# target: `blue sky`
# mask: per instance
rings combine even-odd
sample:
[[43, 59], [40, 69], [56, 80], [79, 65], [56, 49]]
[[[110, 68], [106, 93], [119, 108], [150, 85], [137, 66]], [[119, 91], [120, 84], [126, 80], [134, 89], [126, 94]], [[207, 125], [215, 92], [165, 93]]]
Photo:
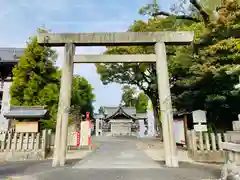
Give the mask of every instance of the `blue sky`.
[[[145, 4], [150, 3], [154, 0], [77, 0], [0, 0], [0, 21], [1, 27], [0, 40], [0, 47], [25, 47], [25, 43], [28, 39], [28, 37], [33, 35], [36, 33], [36, 29], [43, 25], [54, 32], [117, 32], [126, 31], [129, 25], [135, 20], [147, 18], [139, 15], [137, 10]], [[77, 64], [74, 68], [74, 74], [79, 74], [85, 77], [94, 88], [94, 92], [96, 96], [95, 109], [96, 111], [100, 105], [115, 106], [119, 104], [121, 97], [121, 85], [114, 83], [106, 86], [102, 85], [99, 76], [96, 72], [94, 64]], [[76, 54], [99, 54], [105, 51], [105, 47], [82, 47], [76, 49]], [[167, 10], [175, 0], [169, 0], [167, 1], [159, 1], [162, 9]], [[61, 66], [63, 57], [63, 48], [56, 48], [59, 57], [57, 62], [57, 66]]]

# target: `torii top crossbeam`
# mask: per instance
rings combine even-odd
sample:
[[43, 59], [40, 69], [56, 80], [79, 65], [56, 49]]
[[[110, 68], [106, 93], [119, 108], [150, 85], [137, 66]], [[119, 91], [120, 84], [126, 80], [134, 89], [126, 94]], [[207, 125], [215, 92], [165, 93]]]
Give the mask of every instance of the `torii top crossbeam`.
[[86, 33], [38, 33], [38, 43], [43, 45], [50, 46], [63, 46], [68, 43], [72, 43], [78, 46], [101, 46], [122, 45], [153, 45], [157, 42], [163, 42], [167, 44], [188, 44], [192, 42], [194, 37], [194, 33], [187, 31], [179, 31], [175, 32], [167, 31], [161, 32], [108, 32]]

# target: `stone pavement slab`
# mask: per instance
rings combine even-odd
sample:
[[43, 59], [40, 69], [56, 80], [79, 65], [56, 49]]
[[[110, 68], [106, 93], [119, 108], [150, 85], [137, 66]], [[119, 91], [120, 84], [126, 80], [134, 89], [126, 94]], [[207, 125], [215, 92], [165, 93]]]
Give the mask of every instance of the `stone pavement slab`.
[[114, 169], [112, 168], [118, 169], [125, 168], [129, 169], [142, 168], [161, 168], [161, 166], [146, 155], [142, 150], [138, 149], [135, 143], [135, 139], [130, 139], [126, 140], [122, 138], [117, 139], [109, 137], [106, 141], [102, 141], [102, 145], [101, 143], [100, 149], [96, 150], [96, 152], [82, 161], [76, 164], [75, 167], [76, 168], [86, 169], [90, 168], [99, 169]]

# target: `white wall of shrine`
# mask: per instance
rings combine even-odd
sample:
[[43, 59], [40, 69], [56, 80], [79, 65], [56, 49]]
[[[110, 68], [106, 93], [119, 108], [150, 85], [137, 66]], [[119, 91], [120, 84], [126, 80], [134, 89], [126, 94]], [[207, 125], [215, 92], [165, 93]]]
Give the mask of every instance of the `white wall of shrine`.
[[131, 121], [124, 119], [119, 119], [115, 120], [110, 120], [111, 126], [111, 133], [113, 136], [118, 135], [116, 136], [123, 135], [131, 135], [131, 133], [132, 121], [130, 120]]

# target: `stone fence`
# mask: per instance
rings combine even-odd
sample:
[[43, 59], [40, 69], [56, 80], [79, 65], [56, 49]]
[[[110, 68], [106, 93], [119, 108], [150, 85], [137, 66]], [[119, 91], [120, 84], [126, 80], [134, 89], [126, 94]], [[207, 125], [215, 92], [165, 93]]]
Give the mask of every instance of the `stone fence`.
[[47, 154], [50, 143], [49, 135], [51, 134], [51, 131], [44, 130], [40, 133], [16, 133], [8, 131], [9, 132], [0, 132], [0, 160], [5, 161], [17, 160], [34, 159], [45, 159]]
[[222, 163], [225, 161], [224, 158], [224, 151], [222, 146], [222, 142], [225, 142], [227, 138], [225, 132], [224, 134], [218, 133], [217, 134], [205, 132], [197, 132], [193, 130], [187, 132], [188, 144], [188, 153], [189, 157], [196, 161], [200, 162], [217, 163]]
[[[35, 160], [46, 159], [47, 156], [51, 156], [54, 145], [55, 134], [50, 130], [44, 130], [39, 133], [15, 133], [11, 131], [5, 132], [7, 131], [3, 132], [0, 131], [0, 162], [3, 161], [8, 161], [23, 160], [28, 159]], [[76, 147], [79, 142], [79, 147], [81, 146], [80, 141], [77, 137], [77, 132], [69, 132], [68, 135], [68, 141], [67, 143], [68, 149], [76, 148]]]

